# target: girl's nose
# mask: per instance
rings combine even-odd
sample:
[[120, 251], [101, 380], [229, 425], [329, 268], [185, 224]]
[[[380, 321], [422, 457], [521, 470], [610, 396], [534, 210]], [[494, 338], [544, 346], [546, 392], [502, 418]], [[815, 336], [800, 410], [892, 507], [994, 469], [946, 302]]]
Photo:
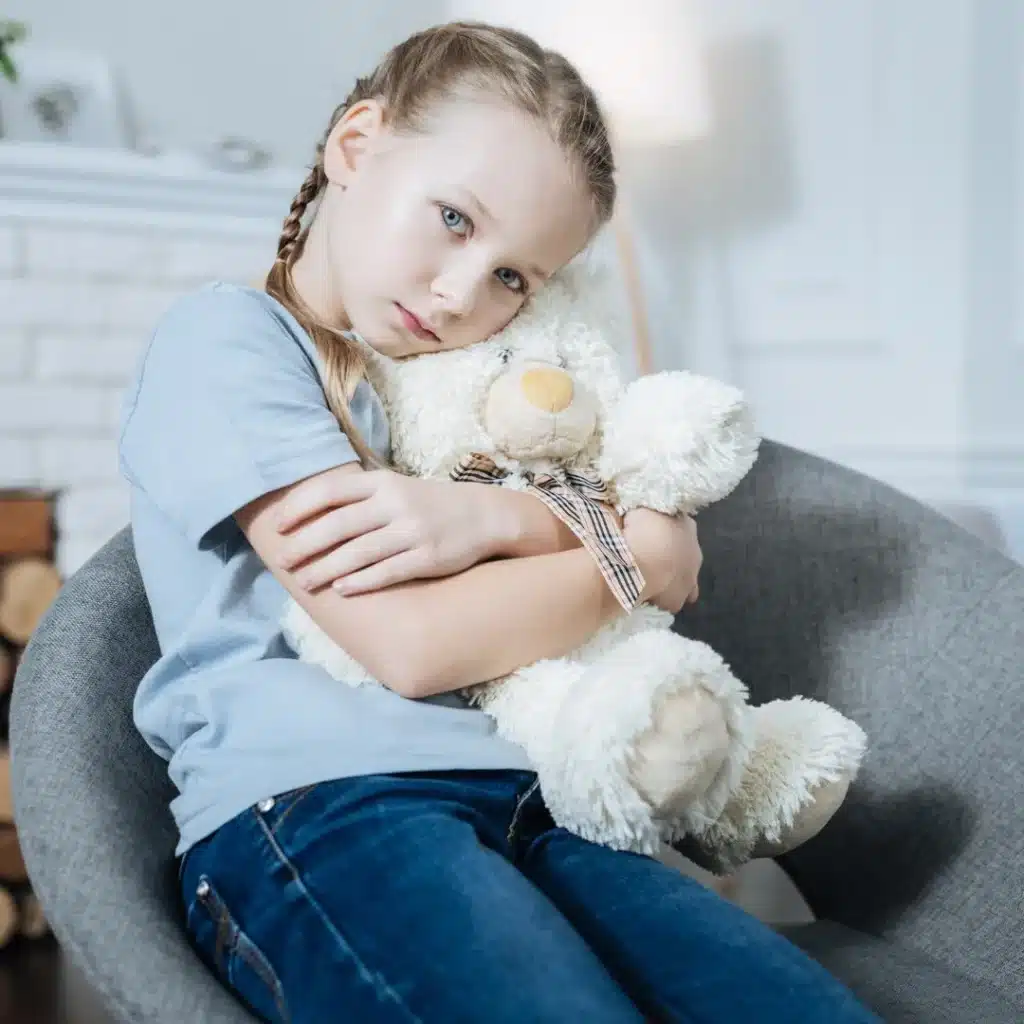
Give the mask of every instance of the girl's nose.
[[475, 305], [480, 283], [476, 275], [465, 273], [449, 273], [435, 279], [432, 290], [444, 312], [452, 316], [465, 317], [471, 312]]

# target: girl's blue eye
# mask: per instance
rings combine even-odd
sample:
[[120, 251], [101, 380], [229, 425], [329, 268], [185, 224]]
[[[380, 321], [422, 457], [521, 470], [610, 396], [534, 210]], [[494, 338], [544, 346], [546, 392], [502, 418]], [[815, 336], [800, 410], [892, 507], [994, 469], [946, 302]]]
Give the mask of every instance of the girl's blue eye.
[[441, 205], [441, 214], [443, 222], [448, 229], [459, 235], [463, 235], [467, 233], [469, 228], [469, 223], [467, 218], [457, 210], [452, 207]]
[[495, 273], [503, 284], [511, 290], [518, 293], [526, 292], [526, 283], [521, 274], [508, 268], [499, 268]]
[[[448, 230], [460, 237], [466, 237], [470, 232], [472, 225], [471, 221], [458, 210], [442, 203], [440, 209], [443, 223]], [[525, 293], [527, 289], [527, 283], [521, 274], [509, 268], [499, 268], [495, 273], [502, 284], [517, 294]]]

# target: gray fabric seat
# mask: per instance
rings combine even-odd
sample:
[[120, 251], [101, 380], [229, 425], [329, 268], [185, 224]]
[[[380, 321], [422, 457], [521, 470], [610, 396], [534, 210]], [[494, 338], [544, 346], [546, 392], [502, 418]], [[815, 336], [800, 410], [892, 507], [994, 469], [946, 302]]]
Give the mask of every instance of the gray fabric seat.
[[[781, 445], [766, 444], [755, 470], [734, 495], [700, 517], [705, 560], [701, 603], [682, 617], [679, 628], [714, 644], [749, 684], [757, 702], [795, 693], [825, 698], [864, 724], [872, 746], [862, 775], [841, 812], [822, 835], [781, 861], [820, 920], [785, 931], [849, 984], [890, 1022], [1000, 1024], [1024, 1020], [1024, 799], [1024, 691], [1019, 683], [1024, 656], [1024, 570], [943, 518], [868, 478]], [[161, 761], [145, 746], [131, 724], [134, 687], [158, 652], [127, 529], [118, 534], [69, 581], [32, 639], [17, 675], [11, 721], [16, 811], [29, 870], [56, 933], [116, 1014], [125, 1021], [241, 1023], [252, 1019], [205, 969], [188, 945], [178, 905], [172, 853], [176, 838], [167, 806], [174, 794]]]
[[811, 924], [784, 927], [779, 930], [845, 982], [886, 1021], [901, 1024], [998, 1024], [1016, 1024], [1024, 1019], [1020, 1005], [1011, 1003], [988, 983], [967, 977], [906, 946], [880, 939], [830, 921], [817, 921]]

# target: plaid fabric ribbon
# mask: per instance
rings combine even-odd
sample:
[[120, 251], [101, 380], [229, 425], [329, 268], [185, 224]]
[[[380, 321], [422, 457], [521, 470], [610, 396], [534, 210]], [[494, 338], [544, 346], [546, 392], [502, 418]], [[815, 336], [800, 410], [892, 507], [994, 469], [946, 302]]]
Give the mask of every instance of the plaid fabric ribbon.
[[[629, 548], [617, 520], [607, 502], [608, 495], [606, 485], [597, 476], [573, 470], [561, 470], [554, 473], [533, 473], [525, 470], [521, 472], [528, 484], [527, 490], [539, 498], [573, 533], [594, 558], [611, 590], [624, 609], [631, 610], [638, 602], [645, 583], [644, 577]], [[472, 453], [461, 459], [451, 472], [451, 480], [484, 483], [497, 483], [510, 475], [510, 471], [499, 468], [489, 455]]]

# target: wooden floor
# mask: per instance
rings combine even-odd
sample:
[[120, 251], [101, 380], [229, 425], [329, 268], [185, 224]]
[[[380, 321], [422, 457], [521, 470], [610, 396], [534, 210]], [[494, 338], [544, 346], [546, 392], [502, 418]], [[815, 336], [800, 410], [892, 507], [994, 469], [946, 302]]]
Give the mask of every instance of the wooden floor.
[[102, 1010], [98, 1001], [76, 969], [72, 968], [54, 940], [48, 939], [30, 942], [20, 940], [0, 951], [0, 1023], [5, 1024], [113, 1024], [112, 1019]]

